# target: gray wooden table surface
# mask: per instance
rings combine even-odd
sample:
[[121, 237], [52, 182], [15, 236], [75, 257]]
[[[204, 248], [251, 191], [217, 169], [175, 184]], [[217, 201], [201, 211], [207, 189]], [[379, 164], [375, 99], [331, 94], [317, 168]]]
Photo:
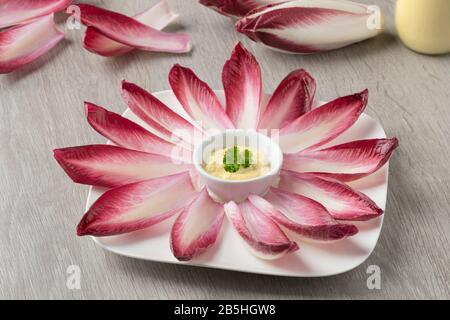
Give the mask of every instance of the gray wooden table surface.
[[[181, 15], [177, 24], [169, 29], [188, 32], [192, 37], [194, 49], [190, 54], [180, 55], [134, 52], [123, 57], [107, 59], [91, 54], [81, 47], [82, 30], [66, 30], [64, 26], [65, 15], [59, 14], [57, 18], [66, 33], [66, 40], [42, 59], [16, 73], [0, 76], [0, 298], [198, 298], [345, 298], [379, 299], [384, 298], [450, 298], [450, 56], [430, 57], [414, 53], [405, 48], [396, 37], [393, 25], [394, 2], [389, 0], [374, 0], [386, 13], [387, 32], [378, 38], [334, 52], [307, 56], [285, 55], [260, 47], [235, 32], [229, 20], [199, 5], [193, 0], [174, 0], [170, 3]], [[154, 91], [168, 89], [167, 72], [175, 62], [190, 66], [214, 88], [221, 88], [220, 71], [236, 40], [241, 40], [257, 56], [262, 68], [265, 90], [270, 93], [279, 81], [291, 70], [302, 67], [311, 72], [318, 80], [318, 95], [323, 101], [369, 87], [370, 97], [367, 113], [380, 120], [389, 136], [398, 136], [401, 145], [391, 161], [389, 192], [384, 226], [378, 245], [369, 259], [356, 269], [338, 276], [312, 279], [281, 278], [200, 268], [147, 262], [121, 257], [104, 251], [88, 238], [78, 238], [75, 234], [75, 227], [84, 210], [87, 188], [73, 184], [53, 160], [52, 148], [103, 142], [103, 138], [89, 128], [84, 118], [83, 101], [89, 100], [121, 113], [126, 108], [120, 97], [120, 80], [127, 79]], [[114, 1], [89, 1], [128, 14], [137, 13], [157, 0]], [[68, 265], [78, 265], [81, 270], [81, 290], [69, 290], [66, 285]], [[368, 265], [378, 265], [381, 270], [381, 290], [369, 290], [366, 285]]]

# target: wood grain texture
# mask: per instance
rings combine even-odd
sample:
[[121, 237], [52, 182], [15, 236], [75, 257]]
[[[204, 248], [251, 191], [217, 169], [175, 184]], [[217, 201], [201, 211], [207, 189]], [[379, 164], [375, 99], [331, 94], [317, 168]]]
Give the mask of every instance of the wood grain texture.
[[[237, 34], [229, 20], [201, 6], [194, 0], [172, 0], [172, 6], [183, 15], [170, 30], [188, 31], [192, 36], [194, 49], [190, 54], [178, 55], [135, 52], [119, 58], [106, 59], [94, 55], [81, 48], [81, 30], [66, 30], [66, 40], [43, 58], [18, 72], [0, 77], [0, 292], [0, 298], [114, 298], [233, 298], [340, 298], [344, 299], [421, 298], [450, 298], [450, 149], [450, 56], [432, 57], [419, 55], [408, 50], [396, 38], [393, 26], [394, 3], [389, 0], [374, 0], [386, 13], [387, 33], [375, 39], [337, 51], [309, 56], [294, 56], [277, 53], [261, 47]], [[401, 145], [391, 161], [389, 193], [385, 221], [379, 243], [368, 261], [353, 271], [331, 278], [305, 279], [281, 278], [140, 261], [118, 256], [104, 251], [89, 239], [75, 237], [75, 227], [84, 210], [87, 187], [73, 185], [52, 158], [52, 148], [103, 142], [103, 138], [88, 127], [83, 115], [83, 100], [89, 100], [119, 112], [125, 110], [119, 92], [120, 80], [127, 79], [154, 91], [168, 89], [167, 72], [175, 62], [190, 66], [214, 88], [221, 88], [220, 71], [236, 40], [242, 40], [261, 62], [265, 91], [270, 92], [289, 71], [302, 67], [312, 73], [318, 81], [318, 96], [323, 100], [369, 88], [370, 94], [368, 113], [381, 121], [389, 136], [398, 136]], [[114, 1], [89, 1], [130, 15], [157, 1]], [[66, 268], [72, 264], [79, 265], [82, 272], [81, 290], [69, 290], [66, 286]], [[373, 264], [380, 266], [382, 274], [382, 290], [367, 290], [367, 267]], [[65, 16], [60, 13], [57, 18], [63, 29]]]

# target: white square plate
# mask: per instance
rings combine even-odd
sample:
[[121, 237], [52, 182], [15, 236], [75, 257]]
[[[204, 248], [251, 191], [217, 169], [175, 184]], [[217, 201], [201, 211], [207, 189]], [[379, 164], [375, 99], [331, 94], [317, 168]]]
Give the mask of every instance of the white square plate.
[[[106, 237], [92, 237], [97, 244], [109, 251], [124, 256], [151, 261], [198, 266], [245, 272], [282, 276], [305, 277], [318, 277], [336, 275], [350, 270], [362, 264], [369, 256], [375, 247], [382, 227], [383, 215], [375, 219], [365, 222], [354, 222], [360, 230], [358, 234], [347, 239], [332, 243], [323, 244], [299, 242], [300, 250], [275, 261], [267, 261], [257, 258], [248, 251], [237, 234], [225, 219], [221, 232], [216, 243], [208, 251], [189, 262], [180, 262], [172, 255], [169, 244], [170, 229], [175, 217], [146, 229], [122, 235]], [[381, 209], [385, 210], [388, 181], [388, 163], [382, 168], [371, 176], [349, 183], [352, 187], [364, 193], [374, 200]], [[367, 114], [362, 114], [358, 121], [347, 131], [337, 139], [332, 142], [333, 145], [354, 140], [373, 138], [386, 138], [385, 133], [381, 125]], [[180, 114], [185, 115], [184, 111], [171, 90], [153, 93], [159, 99]], [[103, 193], [104, 189], [91, 187], [87, 201], [87, 209]], [[128, 109], [123, 115], [148, 129], [148, 126]], [[215, 91], [220, 100], [224, 99], [224, 91]]]

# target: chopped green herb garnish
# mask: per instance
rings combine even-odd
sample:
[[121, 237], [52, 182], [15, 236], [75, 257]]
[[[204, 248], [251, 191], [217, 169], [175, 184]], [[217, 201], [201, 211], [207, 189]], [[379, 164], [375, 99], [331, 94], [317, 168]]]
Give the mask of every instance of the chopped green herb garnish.
[[229, 172], [234, 173], [238, 171], [242, 165], [243, 168], [248, 168], [252, 164], [253, 158], [252, 152], [248, 149], [246, 149], [241, 153], [239, 153], [238, 145], [237, 147], [236, 145], [232, 148], [227, 149], [224, 155], [223, 160], [224, 167], [225, 171]]
[[252, 162], [252, 158], [253, 156], [250, 150], [249, 149], [245, 149], [244, 152], [244, 156], [243, 167], [246, 168], [250, 167], [250, 166]]
[[232, 173], [234, 173], [238, 171], [240, 167], [240, 165], [238, 164], [225, 164], [224, 167], [225, 171]]
[[223, 162], [225, 171], [233, 173], [238, 171], [240, 166], [238, 163], [238, 148], [239, 147], [235, 146], [233, 148], [227, 149], [224, 155]]
[[227, 149], [224, 155], [223, 162], [225, 164], [237, 164], [238, 162], [238, 148], [239, 147], [235, 146], [232, 148]]

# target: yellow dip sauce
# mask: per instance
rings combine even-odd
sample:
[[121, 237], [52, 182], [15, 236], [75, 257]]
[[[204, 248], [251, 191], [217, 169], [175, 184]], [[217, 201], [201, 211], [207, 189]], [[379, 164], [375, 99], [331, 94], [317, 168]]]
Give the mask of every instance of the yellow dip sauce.
[[399, 36], [406, 46], [417, 52], [428, 54], [441, 54], [450, 52], [450, 0], [397, 0], [396, 25]]
[[238, 147], [240, 152], [245, 149], [249, 150], [252, 154], [252, 160], [249, 167], [245, 168], [241, 165], [236, 172], [230, 172], [226, 171], [223, 161], [227, 148], [222, 149], [213, 151], [203, 165], [204, 170], [211, 175], [225, 180], [246, 180], [258, 177], [264, 175], [270, 171], [270, 164], [263, 153], [251, 148]]

